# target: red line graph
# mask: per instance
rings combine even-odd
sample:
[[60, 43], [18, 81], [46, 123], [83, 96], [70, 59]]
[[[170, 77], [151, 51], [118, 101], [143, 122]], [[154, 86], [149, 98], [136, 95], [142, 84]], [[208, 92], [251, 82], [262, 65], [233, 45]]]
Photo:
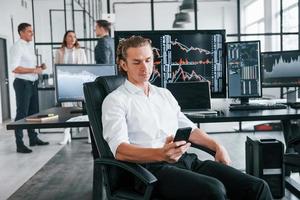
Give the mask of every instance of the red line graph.
[[187, 53], [191, 51], [198, 51], [201, 55], [201, 53], [205, 53], [206, 55], [211, 54], [213, 53], [209, 51], [208, 50], [197, 47], [192, 47], [194, 46], [188, 47], [185, 45], [177, 41], [177, 39], [174, 40], [176, 41], [171, 41], [171, 43], [173, 46], [177, 46], [175, 45], [179, 46], [179, 48]]
[[197, 74], [193, 69], [191, 73], [184, 71], [182, 67], [180, 65], [177, 70], [172, 73], [172, 82], [177, 82], [179, 79], [183, 81], [190, 81], [194, 80], [201, 81], [207, 81], [204, 77], [198, 74]]
[[182, 58], [176, 63], [180, 65], [187, 64], [195, 64], [193, 65], [202, 64], [211, 64], [212, 62], [208, 59], [201, 61], [203, 60], [197, 61], [188, 61], [188, 59], [182, 59]]
[[156, 79], [161, 77], [161, 75], [157, 67], [154, 66], [152, 74], [149, 80], [149, 82], [153, 83]]

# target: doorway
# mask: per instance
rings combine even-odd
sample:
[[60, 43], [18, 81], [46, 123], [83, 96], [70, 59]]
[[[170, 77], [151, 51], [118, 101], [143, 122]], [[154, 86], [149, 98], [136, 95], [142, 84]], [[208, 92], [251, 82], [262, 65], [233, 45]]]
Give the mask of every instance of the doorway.
[[2, 38], [0, 38], [0, 81], [1, 79], [0, 88], [1, 99], [2, 105], [1, 104], [2, 112], [2, 121], [5, 121], [11, 119], [10, 112], [10, 105], [9, 86], [8, 72], [7, 51], [6, 40]]

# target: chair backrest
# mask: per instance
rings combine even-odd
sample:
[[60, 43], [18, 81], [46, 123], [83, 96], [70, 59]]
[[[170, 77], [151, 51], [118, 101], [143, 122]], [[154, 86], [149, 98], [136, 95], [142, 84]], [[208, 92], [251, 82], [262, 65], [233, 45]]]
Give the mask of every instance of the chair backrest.
[[97, 150], [99, 154], [102, 158], [112, 158], [113, 155], [106, 141], [104, 140], [102, 132], [103, 130], [101, 117], [102, 115], [102, 105], [103, 101], [107, 95], [121, 85], [125, 80], [125, 78], [121, 76], [107, 76], [103, 77], [98, 77], [94, 82], [84, 83], [84, 93], [85, 97], [87, 114], [88, 114], [91, 127], [93, 136]]

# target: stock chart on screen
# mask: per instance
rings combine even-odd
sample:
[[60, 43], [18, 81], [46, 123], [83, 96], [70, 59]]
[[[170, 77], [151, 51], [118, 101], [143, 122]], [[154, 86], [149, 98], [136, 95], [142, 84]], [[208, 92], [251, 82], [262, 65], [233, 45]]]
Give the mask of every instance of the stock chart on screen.
[[263, 77], [262, 83], [263, 87], [285, 87], [300, 86], [300, 51], [279, 51], [275, 52], [265, 52], [261, 54], [262, 59]]

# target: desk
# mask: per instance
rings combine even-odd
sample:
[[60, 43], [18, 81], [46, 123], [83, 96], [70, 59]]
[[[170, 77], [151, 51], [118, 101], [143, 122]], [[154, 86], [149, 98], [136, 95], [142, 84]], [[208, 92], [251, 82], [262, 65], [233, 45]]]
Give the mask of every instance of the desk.
[[[80, 113], [72, 113], [70, 112], [76, 110], [76, 108], [72, 107], [53, 107], [33, 115], [32, 116], [40, 115], [52, 113], [59, 116], [59, 118], [55, 120], [52, 120], [40, 122], [29, 122], [24, 119], [19, 120], [8, 124], [6, 125], [7, 130], [26, 129], [30, 129], [29, 128], [33, 129], [54, 128], [58, 128], [79, 127], [90, 127], [89, 125], [89, 121], [66, 121], [71, 118], [83, 115]], [[92, 135], [91, 135], [91, 139], [93, 151], [93, 155], [95, 159], [99, 157], [98, 152], [94, 151], [95, 147], [94, 139], [93, 139]], [[92, 133], [90, 128], [90, 130], [90, 134]]]
[[202, 123], [225, 122], [231, 122], [254, 121], [278, 120], [282, 122], [284, 136], [286, 144], [288, 140], [292, 139], [291, 120], [293, 120], [300, 119], [300, 109], [297, 110], [292, 108], [289, 108], [285, 109], [263, 110], [240, 111], [229, 111], [229, 109], [222, 110], [219, 115], [215, 116], [207, 116], [203, 117], [188, 115], [187, 117], [192, 121], [199, 124]]
[[[188, 118], [192, 120], [195, 123], [202, 123], [225, 122], [231, 122], [254, 121], [279, 120], [281, 120], [283, 127], [283, 131], [286, 142], [292, 137], [291, 126], [291, 120], [300, 119], [300, 109], [296, 110], [297, 109], [288, 108], [286, 109], [270, 110], [240, 111], [236, 111], [222, 110], [219, 115], [215, 116], [211, 116], [201, 117], [188, 115]], [[75, 109], [71, 107], [55, 107], [43, 111], [34, 115], [43, 114], [47, 114], [51, 113], [59, 115], [59, 119], [55, 120], [48, 121], [42, 122], [29, 122], [23, 119], [7, 124], [7, 130], [24, 129], [33, 128], [31, 129], [54, 128], [79, 127], [89, 127], [89, 121], [71, 122], [67, 122], [67, 120], [73, 117], [76, 117], [82, 115], [79, 113], [71, 113], [71, 111]]]
[[23, 119], [7, 124], [7, 130], [23, 129], [27, 129], [32, 128], [32, 129], [53, 128], [57, 128], [78, 127], [89, 127], [89, 121], [74, 121], [68, 122], [69, 119], [75, 117], [82, 115], [81, 113], [72, 113], [70, 112], [74, 110], [74, 107], [55, 107], [45, 110], [31, 116], [33, 116], [47, 114], [52, 113], [56, 115], [56, 114], [60, 117], [56, 120], [52, 120], [40, 122], [29, 122], [24, 119]]

